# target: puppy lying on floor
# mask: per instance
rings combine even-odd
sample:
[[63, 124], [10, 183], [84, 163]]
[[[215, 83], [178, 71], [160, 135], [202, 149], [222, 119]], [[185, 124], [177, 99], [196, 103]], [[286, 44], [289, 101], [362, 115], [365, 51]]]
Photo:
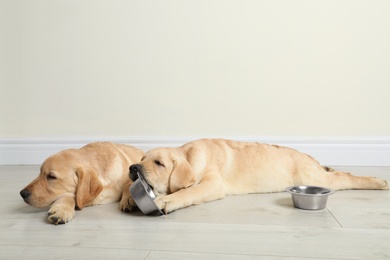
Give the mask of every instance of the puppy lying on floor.
[[118, 201], [122, 198], [120, 206], [123, 211], [130, 209], [136, 205], [130, 194], [129, 189], [132, 182], [128, 176], [128, 170], [130, 165], [140, 160], [145, 152], [131, 146], [106, 142], [98, 142], [89, 144], [79, 149], [70, 149], [64, 150], [46, 159], [43, 163], [41, 167], [39, 176], [19, 193], [27, 204], [35, 207], [42, 208], [50, 206], [48, 213], [48, 220], [54, 224], [64, 224], [71, 220], [75, 214], [75, 208], [81, 209], [87, 206], [110, 203]]
[[256, 143], [248, 143], [219, 139], [203, 139], [188, 143], [178, 148], [157, 148], [146, 153], [141, 162], [130, 167], [130, 177], [134, 182], [138, 172], [143, 175], [152, 188], [156, 196], [155, 204], [166, 213], [185, 207], [219, 199], [231, 194], [264, 193], [284, 191], [286, 187], [293, 185], [314, 185], [327, 187], [338, 190], [345, 189], [378, 189], [385, 190], [390, 188], [386, 181], [372, 177], [362, 177], [354, 176], [349, 173], [333, 171], [323, 167], [313, 158], [290, 148]]

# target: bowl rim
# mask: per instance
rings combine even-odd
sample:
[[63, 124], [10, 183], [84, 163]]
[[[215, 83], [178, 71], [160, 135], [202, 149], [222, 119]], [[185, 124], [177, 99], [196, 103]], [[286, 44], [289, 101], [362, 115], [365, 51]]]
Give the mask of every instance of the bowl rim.
[[[320, 186], [312, 185], [293, 185], [288, 187], [284, 190], [287, 192], [294, 196], [294, 195], [301, 196], [318, 197], [322, 197], [331, 195], [336, 192], [335, 191], [335, 190], [328, 188]], [[307, 188], [309, 187], [322, 189], [326, 191], [326, 193], [311, 194], [305, 193], [299, 193], [292, 190], [293, 188], [297, 188], [299, 187], [303, 187]]]
[[146, 181], [143, 176], [139, 173], [137, 173], [138, 177], [139, 180], [143, 187], [144, 187], [145, 191], [149, 196], [153, 201], [156, 197], [153, 191], [150, 186]]

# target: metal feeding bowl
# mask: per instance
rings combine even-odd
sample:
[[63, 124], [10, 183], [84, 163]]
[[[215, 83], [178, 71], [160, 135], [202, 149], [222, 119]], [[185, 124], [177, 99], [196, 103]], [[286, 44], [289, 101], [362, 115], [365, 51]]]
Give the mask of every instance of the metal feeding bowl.
[[291, 186], [286, 188], [286, 191], [291, 194], [294, 206], [294, 207], [307, 210], [316, 210], [325, 209], [327, 201], [329, 195], [333, 194], [335, 191], [331, 189], [322, 187], [314, 186]]
[[141, 211], [146, 215], [151, 214], [155, 215], [159, 215], [163, 214], [163, 212], [159, 210], [157, 206], [155, 205], [154, 200], [156, 197], [153, 191], [144, 178], [141, 174], [137, 173], [138, 175], [138, 179], [133, 182], [133, 183], [130, 187], [130, 192], [134, 200]]

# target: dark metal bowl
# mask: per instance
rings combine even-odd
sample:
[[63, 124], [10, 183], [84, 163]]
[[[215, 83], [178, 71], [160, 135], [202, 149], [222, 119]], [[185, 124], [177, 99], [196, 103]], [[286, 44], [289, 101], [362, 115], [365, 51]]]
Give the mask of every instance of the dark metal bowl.
[[294, 206], [297, 208], [309, 210], [316, 210], [325, 209], [327, 201], [329, 195], [333, 194], [335, 191], [331, 189], [322, 187], [314, 186], [307, 186], [301, 185], [303, 186], [291, 186], [284, 189], [291, 194]]

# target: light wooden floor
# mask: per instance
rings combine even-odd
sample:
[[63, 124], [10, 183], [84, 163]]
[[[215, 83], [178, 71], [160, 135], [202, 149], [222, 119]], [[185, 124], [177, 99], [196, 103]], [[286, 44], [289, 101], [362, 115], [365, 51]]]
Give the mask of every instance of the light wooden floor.
[[[327, 209], [319, 211], [306, 211], [293, 208], [289, 193], [260, 194], [237, 196], [231, 196], [221, 200], [180, 210], [165, 216], [153, 217], [140, 214], [125, 214], [118, 210], [118, 205], [114, 204], [90, 207], [77, 212], [75, 218], [67, 224], [55, 226], [46, 222], [46, 210], [32, 208], [23, 202], [18, 192], [38, 174], [38, 166], [0, 166], [0, 200], [1, 204], [0, 245], [0, 259], [166, 259], [366, 259], [390, 259], [390, 191], [339, 191], [329, 198]], [[335, 167], [353, 172], [357, 175], [372, 175], [390, 180], [390, 167]]]

